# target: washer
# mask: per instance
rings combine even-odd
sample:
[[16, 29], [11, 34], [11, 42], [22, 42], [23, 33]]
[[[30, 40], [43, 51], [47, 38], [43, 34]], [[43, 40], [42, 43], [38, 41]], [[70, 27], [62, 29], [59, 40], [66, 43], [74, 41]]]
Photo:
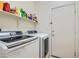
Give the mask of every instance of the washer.
[[[23, 35], [21, 32], [17, 31], [2, 31], [4, 32], [0, 32], [0, 57], [3, 58], [39, 58], [39, 41], [38, 37], [32, 36]], [[33, 53], [33, 51], [34, 51], [34, 52]]]

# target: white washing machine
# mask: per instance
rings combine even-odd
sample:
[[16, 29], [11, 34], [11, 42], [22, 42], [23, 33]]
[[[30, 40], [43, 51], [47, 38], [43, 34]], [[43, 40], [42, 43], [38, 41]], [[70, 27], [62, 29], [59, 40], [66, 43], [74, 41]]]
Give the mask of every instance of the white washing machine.
[[45, 33], [39, 33], [35, 30], [30, 30], [32, 31], [27, 31], [28, 34], [26, 35], [37, 36], [39, 39], [39, 57], [42, 58], [48, 57], [49, 53], [49, 35]]
[[7, 31], [4, 31], [0, 32], [0, 58], [39, 58], [39, 41], [38, 37], [33, 36], [29, 36], [21, 34], [21, 32], [17, 31], [9, 31], [5, 32]]

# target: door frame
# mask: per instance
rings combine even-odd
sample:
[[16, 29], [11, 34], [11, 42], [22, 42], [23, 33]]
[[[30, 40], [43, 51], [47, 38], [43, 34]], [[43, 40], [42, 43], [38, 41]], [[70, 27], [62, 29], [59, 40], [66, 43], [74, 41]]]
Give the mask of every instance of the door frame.
[[74, 57], [78, 56], [77, 55], [77, 37], [76, 24], [76, 19], [77, 21], [76, 16], [76, 3], [75, 2], [71, 4], [66, 4], [52, 8], [51, 9], [51, 23], [50, 21], [51, 28], [51, 56], [56, 58], [60, 58], [60, 57], [53, 55], [52, 54], [53, 51], [52, 50], [53, 49], [52, 46], [52, 40], [53, 40], [52, 35], [52, 31], [53, 29], [52, 28], [53, 23], [52, 19], [53, 21], [52, 16], [53, 15], [52, 11], [56, 9], [65, 7], [69, 6], [74, 5], [74, 33], [75, 31], [74, 35], [75, 33], [74, 45]]

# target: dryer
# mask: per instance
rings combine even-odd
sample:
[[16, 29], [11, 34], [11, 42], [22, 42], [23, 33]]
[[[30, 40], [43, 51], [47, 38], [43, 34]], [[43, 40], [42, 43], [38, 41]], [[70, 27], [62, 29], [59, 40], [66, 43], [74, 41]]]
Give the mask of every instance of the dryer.
[[[29, 30], [31, 31], [27, 31], [26, 34], [31, 36], [37, 36], [39, 39], [39, 51], [40, 53], [39, 52], [40, 58], [43, 58], [48, 57], [49, 53], [49, 35], [45, 33], [39, 33], [35, 30]], [[28, 33], [29, 34], [27, 34], [27, 33]]]

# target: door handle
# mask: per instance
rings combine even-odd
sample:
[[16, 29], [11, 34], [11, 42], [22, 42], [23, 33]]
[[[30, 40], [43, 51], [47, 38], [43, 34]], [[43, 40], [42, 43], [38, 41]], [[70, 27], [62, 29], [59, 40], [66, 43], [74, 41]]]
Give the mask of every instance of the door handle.
[[51, 31], [54, 32], [54, 30]]
[[53, 24], [53, 22], [50, 22], [50, 24]]
[[54, 34], [51, 35], [54, 36]]

